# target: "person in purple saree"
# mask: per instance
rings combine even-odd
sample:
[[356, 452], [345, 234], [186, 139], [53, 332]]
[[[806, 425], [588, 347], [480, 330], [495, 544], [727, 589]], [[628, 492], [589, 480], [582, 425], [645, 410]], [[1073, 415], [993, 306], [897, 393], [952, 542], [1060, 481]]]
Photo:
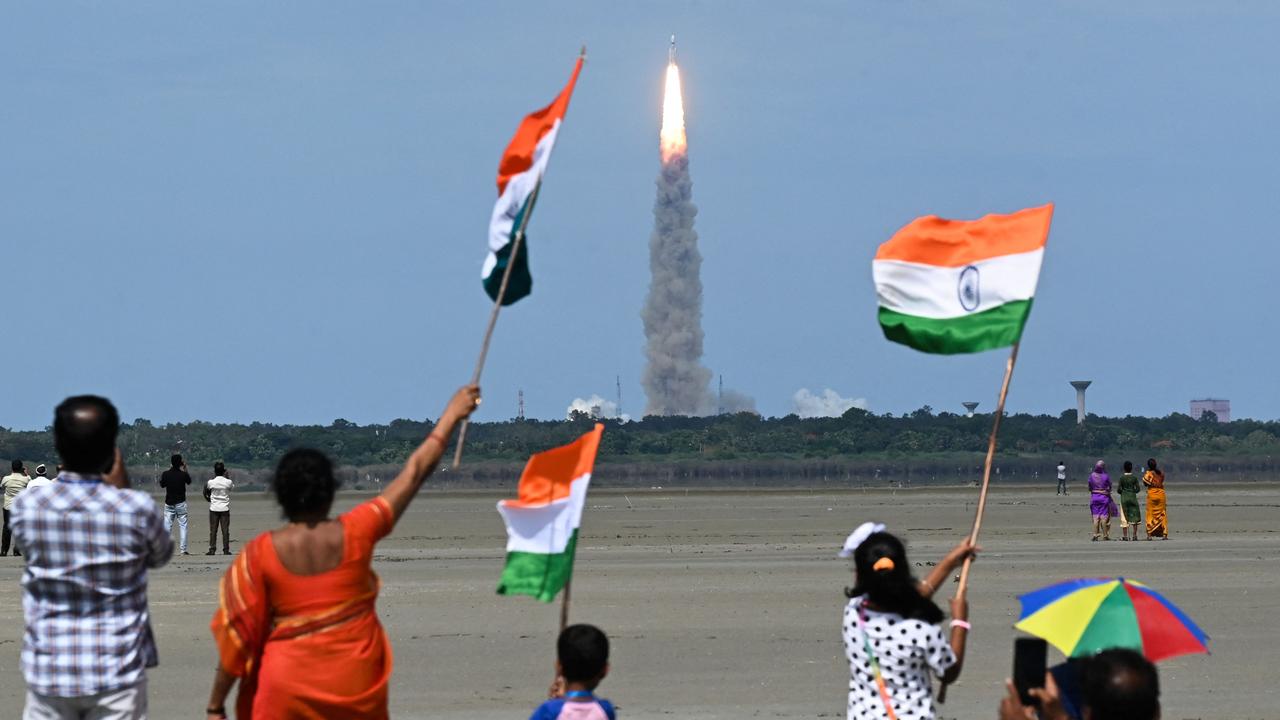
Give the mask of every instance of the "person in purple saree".
[[1112, 483], [1103, 461], [1099, 460], [1089, 477], [1088, 484], [1090, 492], [1090, 507], [1093, 520], [1092, 526], [1093, 532], [1092, 541], [1103, 540], [1109, 542], [1110, 518], [1118, 515], [1118, 510], [1112, 496]]

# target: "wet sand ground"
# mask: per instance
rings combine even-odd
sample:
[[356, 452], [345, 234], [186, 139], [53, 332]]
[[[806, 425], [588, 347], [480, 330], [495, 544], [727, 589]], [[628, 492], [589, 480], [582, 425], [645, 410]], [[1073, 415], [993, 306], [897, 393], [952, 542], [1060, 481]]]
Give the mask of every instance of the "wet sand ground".
[[[842, 589], [850, 580], [847, 564], [833, 556], [849, 530], [864, 519], [879, 519], [906, 537], [914, 565], [936, 560], [968, 530], [977, 497], [973, 487], [887, 491], [594, 491], [582, 530], [571, 620], [599, 624], [613, 639], [613, 673], [600, 689], [629, 718], [843, 718], [847, 672], [840, 637]], [[1086, 575], [1125, 575], [1152, 584], [1187, 611], [1212, 637], [1213, 655], [1177, 658], [1160, 664], [1166, 718], [1280, 718], [1277, 661], [1280, 644], [1280, 485], [1171, 486], [1172, 541], [1090, 543], [1085, 492], [1059, 497], [1046, 488], [999, 488], [993, 492], [971, 594], [973, 633], [965, 673], [940, 714], [948, 718], [991, 718], [1009, 671], [1018, 593], [1065, 578]], [[378, 550], [374, 565], [385, 583], [378, 609], [394, 645], [396, 667], [391, 689], [394, 718], [526, 718], [550, 682], [558, 606], [494, 595], [505, 535], [493, 504], [503, 493], [427, 492]], [[207, 628], [215, 602], [215, 585], [230, 558], [205, 556], [208, 518], [197, 495], [191, 526], [191, 552], [152, 575], [150, 596], [162, 664], [150, 673], [152, 718], [200, 718], [215, 660]], [[18, 717], [24, 691], [18, 661], [22, 630], [19, 559], [0, 559], [0, 718]], [[275, 508], [266, 498], [239, 496], [233, 502], [232, 536], [241, 541], [277, 523]]]

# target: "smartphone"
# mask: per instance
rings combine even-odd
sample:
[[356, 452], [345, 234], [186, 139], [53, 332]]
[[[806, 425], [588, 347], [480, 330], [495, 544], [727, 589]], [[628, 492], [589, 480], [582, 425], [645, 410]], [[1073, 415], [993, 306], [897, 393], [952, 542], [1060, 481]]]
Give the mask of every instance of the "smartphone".
[[1039, 638], [1016, 638], [1014, 643], [1013, 666], [1013, 680], [1021, 701], [1025, 705], [1039, 705], [1039, 701], [1029, 694], [1030, 689], [1043, 687], [1046, 673], [1047, 645], [1046, 640]]

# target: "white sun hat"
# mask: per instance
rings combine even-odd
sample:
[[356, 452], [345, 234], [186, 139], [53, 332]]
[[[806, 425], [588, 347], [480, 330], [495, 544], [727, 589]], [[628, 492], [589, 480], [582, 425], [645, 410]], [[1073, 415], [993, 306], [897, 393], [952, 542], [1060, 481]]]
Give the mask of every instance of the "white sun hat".
[[873, 522], [869, 521], [862, 524], [851, 533], [846, 540], [843, 547], [838, 553], [838, 557], [845, 558], [852, 557], [856, 549], [872, 534], [886, 531], [886, 526], [882, 523]]

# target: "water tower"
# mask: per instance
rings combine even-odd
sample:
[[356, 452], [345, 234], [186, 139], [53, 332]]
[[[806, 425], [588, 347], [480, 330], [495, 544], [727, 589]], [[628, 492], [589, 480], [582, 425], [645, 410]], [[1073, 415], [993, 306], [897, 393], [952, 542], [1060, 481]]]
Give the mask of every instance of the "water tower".
[[1090, 386], [1092, 381], [1084, 380], [1070, 381], [1070, 383], [1076, 390], [1077, 394], [1077, 424], [1084, 424], [1086, 415], [1086, 400], [1085, 402], [1086, 389]]
[[962, 404], [967, 410], [966, 417], [970, 418], [974, 417], [975, 413], [975, 409], [979, 406], [980, 402], [963, 402]]

